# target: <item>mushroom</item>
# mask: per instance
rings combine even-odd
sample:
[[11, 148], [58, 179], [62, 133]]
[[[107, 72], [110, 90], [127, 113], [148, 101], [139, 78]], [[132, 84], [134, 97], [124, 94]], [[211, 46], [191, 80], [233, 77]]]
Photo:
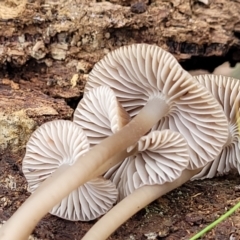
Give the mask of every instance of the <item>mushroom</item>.
[[[136, 195], [138, 200], [138, 210], [151, 202], [161, 195], [166, 189], [164, 183], [173, 181], [179, 178], [188, 165], [189, 157], [187, 143], [180, 133], [174, 132], [170, 130], [165, 130], [161, 131], [153, 131], [141, 138], [136, 145], [129, 147], [128, 152], [134, 149], [133, 154], [128, 157], [119, 165], [119, 164], [110, 169], [103, 177], [109, 178], [117, 184], [120, 194], [119, 201], [134, 192], [131, 196], [127, 197], [127, 201], [125, 206], [121, 208], [117, 206], [118, 224], [108, 228], [104, 228], [105, 225], [109, 226], [109, 219], [108, 215], [101, 220], [101, 228], [103, 227], [105, 230], [103, 235], [93, 236], [88, 232], [88, 239], [104, 239], [120, 225], [136, 212], [136, 208], [131, 206], [136, 203], [136, 199], [132, 197]], [[79, 103], [74, 115], [74, 122], [78, 124], [83, 128], [87, 135], [91, 145], [97, 144], [104, 138], [121, 129], [123, 121], [128, 122], [129, 118], [125, 111], [120, 106], [114, 94], [113, 90], [106, 86], [101, 86], [92, 89], [84, 95], [84, 99]], [[146, 186], [143, 191], [135, 193], [135, 190], [143, 187]], [[152, 185], [159, 185], [152, 194]], [[151, 193], [145, 194], [139, 194], [148, 191], [149, 188]], [[95, 232], [95, 228], [90, 232]]]
[[[130, 156], [124, 160], [120, 166], [112, 168], [103, 176], [115, 183], [119, 191], [119, 200], [121, 200], [132, 193], [137, 189], [143, 186], [155, 185], [159, 185], [159, 191], [162, 185], [167, 182], [172, 182], [179, 178], [184, 170], [187, 168], [189, 160], [188, 147], [185, 139], [180, 133], [169, 130], [164, 130], [162, 131], [153, 131], [141, 138], [138, 142], [134, 155]], [[149, 196], [142, 196], [142, 198]]]
[[[86, 134], [89, 141], [90, 146], [92, 147], [97, 144], [98, 144], [104, 139], [116, 133], [126, 125], [131, 119], [129, 115], [121, 105], [118, 101], [113, 91], [107, 86], [101, 86], [92, 89], [85, 94], [83, 99], [79, 103], [74, 113], [73, 121], [83, 129]], [[100, 170], [103, 168], [107, 170], [115, 168], [120, 165], [119, 161], [122, 161], [129, 156], [133, 155], [136, 151], [136, 147], [132, 147], [131, 150], [122, 152], [121, 154], [115, 156], [112, 160], [107, 162], [107, 167], [104, 167], [104, 164], [97, 170], [104, 174], [104, 172]]]
[[[1, 240], [21, 240], [27, 237], [40, 219], [54, 206], [75, 189], [91, 179], [107, 171], [109, 167], [108, 163], [119, 154], [124, 154], [128, 147], [133, 145], [152, 128], [156, 130], [168, 128], [179, 131], [186, 139], [190, 147], [189, 151], [191, 160], [188, 168], [192, 169], [202, 167], [209, 161], [213, 160], [221, 150], [227, 138], [227, 121], [220, 105], [203, 86], [196, 81], [192, 76], [182, 69], [173, 56], [165, 51], [158, 47], [145, 44], [137, 44], [118, 49], [108, 54], [100, 62], [96, 64], [90, 75], [85, 90], [102, 85], [109, 85], [114, 91], [118, 100], [127, 111], [133, 119], [120, 130], [111, 136], [103, 140], [79, 158], [58, 177], [53, 176], [51, 181], [47, 179], [40, 190], [36, 190], [3, 226], [0, 231]], [[23, 231], [23, 226], [29, 227]], [[15, 227], [15, 233], [11, 232]], [[44, 204], [41, 199], [45, 199]]]
[[[129, 147], [127, 151], [129, 158], [126, 154], [125, 159], [119, 159], [124, 162], [119, 166], [118, 164], [109, 170], [104, 176], [106, 178], [111, 178], [119, 187], [120, 192], [126, 192], [119, 198], [121, 199], [128, 195], [134, 190], [144, 185], [159, 184], [173, 181], [180, 176], [182, 172], [188, 165], [189, 158], [187, 151], [187, 144], [184, 138], [179, 133], [168, 130], [162, 131], [152, 131], [148, 134], [144, 136], [138, 141], [136, 145]], [[105, 138], [119, 131], [124, 125], [130, 121], [130, 118], [128, 114], [120, 105], [113, 91], [107, 86], [101, 86], [92, 89], [84, 95], [84, 97], [75, 110], [73, 121], [81, 127], [87, 135], [90, 145], [93, 146], [101, 142]]]
[[239, 113], [240, 91], [240, 80], [229, 77], [213, 75], [201, 75], [195, 77], [215, 98], [221, 105], [227, 118], [228, 122], [228, 138], [222, 149], [221, 153], [215, 158], [213, 162], [209, 162], [202, 170], [200, 173], [193, 177], [193, 179], [197, 179], [212, 178], [212, 177], [226, 174], [233, 169], [237, 169], [240, 174], [240, 141], [239, 128], [240, 120]]
[[129, 115], [121, 105], [118, 101], [113, 91], [107, 86], [100, 86], [93, 89], [84, 95], [84, 97], [79, 103], [74, 113], [73, 121], [83, 129], [87, 136], [91, 147], [101, 142], [105, 138], [115, 133], [125, 126], [131, 119]]
[[[32, 193], [40, 186], [43, 181], [51, 176], [59, 167], [63, 172], [66, 167], [73, 165], [76, 160], [82, 155], [89, 150], [89, 142], [83, 130], [77, 125], [69, 121], [60, 120], [56, 120], [44, 124], [35, 131], [31, 136], [26, 147], [26, 154], [23, 160], [23, 172], [27, 180], [29, 189]], [[73, 221], [89, 221], [95, 219], [108, 211], [116, 201], [117, 199], [118, 192], [115, 185], [109, 180], [102, 178], [98, 178], [90, 181], [79, 187], [73, 191], [50, 211], [50, 213], [62, 218]]]
[[[144, 44], [137, 44], [120, 48], [110, 53], [95, 65], [89, 76], [88, 80], [85, 87], [85, 92], [100, 85], [107, 85], [113, 90], [118, 100], [131, 117], [137, 116], [144, 111], [152, 108], [157, 109], [151, 113], [156, 119], [155, 124], [152, 124], [152, 130], [159, 130], [168, 129], [180, 132], [186, 139], [188, 143], [191, 159], [189, 163], [189, 169], [201, 168], [217, 156], [226, 140], [228, 135], [227, 122], [226, 118], [219, 104], [202, 85], [198, 83], [186, 72], [182, 69], [175, 59], [168, 53], [156, 46]], [[151, 115], [145, 114], [143, 121], [151, 118]], [[144, 122], [138, 125], [143, 126]]]

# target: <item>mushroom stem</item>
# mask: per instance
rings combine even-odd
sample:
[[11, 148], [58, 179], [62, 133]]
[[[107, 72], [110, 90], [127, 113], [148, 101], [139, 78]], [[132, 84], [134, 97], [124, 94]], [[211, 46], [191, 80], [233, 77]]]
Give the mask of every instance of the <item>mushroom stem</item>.
[[192, 177], [200, 171], [200, 169], [195, 170], [184, 170], [180, 178], [172, 182], [170, 182], [160, 185], [144, 186], [136, 190], [131, 194], [124, 199], [114, 207], [93, 226], [86, 234], [81, 240], [90, 240], [94, 239], [103, 240], [107, 239], [112, 233], [126, 221], [136, 213], [150, 203], [172, 190], [180, 186], [186, 182]]
[[[130, 146], [134, 144], [158, 122], [168, 111], [169, 107], [163, 99], [159, 98], [151, 98], [148, 102], [134, 119], [126, 125], [119, 131], [115, 134], [105, 139], [99, 144], [95, 146], [83, 155], [71, 166], [67, 166], [58, 170], [39, 187], [22, 205], [4, 225], [0, 230], [0, 240], [26, 240], [38, 222], [57, 204], [74, 190], [88, 181], [106, 172], [112, 164], [108, 165], [107, 160], [111, 160], [115, 155], [124, 151]], [[118, 158], [119, 162], [125, 158]]]

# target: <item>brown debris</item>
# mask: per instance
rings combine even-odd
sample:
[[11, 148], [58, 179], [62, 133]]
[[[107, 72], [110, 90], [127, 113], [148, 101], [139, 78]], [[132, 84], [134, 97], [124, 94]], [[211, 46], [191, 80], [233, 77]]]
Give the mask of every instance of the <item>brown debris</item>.
[[23, 88], [22, 90], [21, 84], [15, 83], [12, 81], [7, 79], [3, 79], [0, 83], [0, 124], [1, 128], [0, 135], [0, 153], [8, 149], [14, 152], [16, 152], [24, 148], [27, 141], [29, 137], [36, 127], [44, 122], [57, 118], [62, 119], [70, 119], [73, 111], [70, 107], [68, 107], [64, 100], [51, 98], [36, 90], [28, 88]]
[[12, 62], [17, 65], [23, 65], [31, 58], [38, 59], [43, 59], [51, 54], [51, 58], [68, 62], [73, 58], [80, 59], [82, 55], [89, 54], [93, 55], [94, 63], [108, 52], [118, 47], [123, 45], [141, 42], [156, 44], [173, 53], [179, 59], [184, 59], [199, 55], [205, 56], [222, 55], [226, 53], [230, 47], [239, 45], [239, 38], [234, 34], [240, 31], [239, 8], [237, 1], [227, 1], [221, 0], [211, 1], [208, 5], [200, 4], [196, 1], [177, 1], [173, 0], [165, 1], [160, 0], [152, 1], [114, 1], [110, 2], [106, 1], [99, 2], [74, 0], [62, 1], [47, 1], [43, 2], [39, 0], [32, 3], [26, 4], [23, 13], [15, 19], [10, 18], [4, 21], [0, 21], [0, 63]]
[[146, 3], [139, 1], [141, 2], [137, 2], [131, 5], [131, 12], [139, 14], [143, 13], [147, 10], [147, 6]]

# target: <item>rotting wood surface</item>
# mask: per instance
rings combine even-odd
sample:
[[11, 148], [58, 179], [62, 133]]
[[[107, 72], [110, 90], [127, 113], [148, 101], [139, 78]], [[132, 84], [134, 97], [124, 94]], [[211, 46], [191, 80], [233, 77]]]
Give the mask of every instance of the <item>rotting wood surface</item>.
[[16, 152], [24, 148], [27, 141], [31, 134], [35, 129], [38, 126], [47, 121], [55, 119], [70, 119], [73, 111], [66, 103], [63, 99], [55, 99], [48, 96], [37, 90], [30, 87], [24, 86], [23, 81], [16, 83], [8, 79], [2, 79], [0, 82], [0, 153], [7, 151], [11, 151]]
[[[125, 6], [134, 2], [125, 0], [112, 0], [112, 2], [97, 2], [86, 0], [79, 0], [57, 1], [51, 0], [41, 1], [28, 1], [28, 2], [17, 17], [7, 19], [7, 15], [0, 14], [4, 19], [0, 20], [0, 63], [12, 62], [16, 65], [23, 65], [28, 59], [33, 58], [40, 61], [62, 60], [66, 63], [74, 59], [81, 60], [90, 66], [87, 70], [91, 69], [92, 65], [110, 51], [120, 46], [133, 43], [143, 42], [158, 45], [171, 52], [180, 60], [196, 55], [210, 56], [215, 55], [223, 55], [233, 46], [239, 47], [240, 19], [240, 1], [210, 0], [208, 6], [196, 0], [160, 0], [144, 1], [145, 8]], [[0, 1], [0, 8], [7, 1]], [[13, 12], [15, 4], [12, 9], [10, 3], [8, 6]]]

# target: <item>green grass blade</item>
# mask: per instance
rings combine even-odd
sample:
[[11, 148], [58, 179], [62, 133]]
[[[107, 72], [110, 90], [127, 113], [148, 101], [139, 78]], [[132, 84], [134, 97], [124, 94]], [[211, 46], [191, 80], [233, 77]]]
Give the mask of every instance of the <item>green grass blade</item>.
[[213, 228], [218, 224], [223, 221], [237, 210], [240, 206], [240, 202], [238, 203], [223, 215], [220, 217], [215, 221], [202, 230], [194, 236], [191, 238], [189, 239], [192, 240], [196, 240], [203, 236], [205, 234]]

